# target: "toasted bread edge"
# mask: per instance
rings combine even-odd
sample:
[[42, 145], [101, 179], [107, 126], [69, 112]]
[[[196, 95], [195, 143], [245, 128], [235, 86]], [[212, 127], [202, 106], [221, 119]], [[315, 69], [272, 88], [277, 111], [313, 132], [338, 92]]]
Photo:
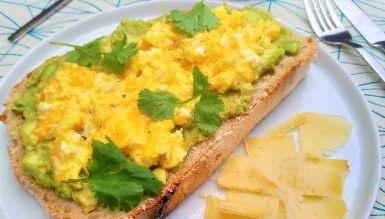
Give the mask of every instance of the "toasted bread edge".
[[219, 165], [226, 159], [253, 127], [281, 102], [284, 97], [290, 93], [306, 75], [310, 63], [317, 53], [318, 47], [315, 38], [311, 37], [306, 38], [298, 36], [302, 46], [298, 53], [294, 56], [285, 57], [276, 67], [273, 75], [264, 76], [262, 80], [257, 83], [247, 113], [227, 120], [222, 125], [211, 138], [194, 146], [189, 152], [180, 168], [170, 176], [163, 188], [161, 195], [154, 198], [149, 198], [142, 202], [135, 208], [129, 212], [113, 211], [100, 207], [89, 213], [84, 213], [78, 205], [70, 200], [61, 198], [53, 191], [39, 185], [22, 167], [23, 150], [18, 132], [19, 128], [23, 121], [23, 117], [12, 112], [11, 105], [21, 94], [31, 73], [12, 89], [9, 97], [5, 105], [5, 111], [0, 118], [7, 126], [10, 136], [14, 143], [14, 147], [8, 147], [8, 151], [15, 174], [20, 184], [34, 196], [44, 207], [49, 215], [64, 219], [71, 218], [136, 218], [141, 219], [165, 217], [174, 209], [191, 193], [212, 174]]

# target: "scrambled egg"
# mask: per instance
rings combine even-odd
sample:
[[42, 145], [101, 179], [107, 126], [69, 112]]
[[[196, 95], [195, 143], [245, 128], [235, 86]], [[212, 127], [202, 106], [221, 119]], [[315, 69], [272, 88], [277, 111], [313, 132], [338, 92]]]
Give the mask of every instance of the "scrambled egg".
[[38, 97], [37, 112], [39, 123], [32, 134], [40, 141], [55, 139], [53, 157], [53, 173], [56, 183], [69, 179], [78, 178], [81, 171], [86, 171], [87, 163], [92, 155], [91, 140], [96, 139], [105, 142], [105, 135], [109, 136], [123, 153], [137, 164], [147, 167], [158, 167], [156, 172], [165, 177], [164, 170], [170, 169], [182, 162], [189, 149], [184, 141], [182, 130], [177, 128], [192, 121], [194, 101], [177, 108], [174, 119], [155, 122], [140, 112], [137, 106], [138, 93], [145, 88], [155, 91], [166, 90], [184, 100], [192, 96], [192, 69], [195, 64], [208, 76], [212, 91], [223, 94], [227, 91], [244, 83], [253, 83], [258, 77], [254, 69], [261, 60], [262, 51], [280, 34], [281, 28], [274, 20], [261, 20], [255, 23], [248, 23], [243, 12], [234, 10], [227, 14], [225, 6], [212, 9], [219, 20], [218, 27], [208, 32], [199, 33], [192, 37], [187, 37], [176, 30], [166, 21], [155, 22], [147, 32], [138, 38], [139, 52], [133, 57], [122, 75], [109, 74], [73, 64], [66, 64], [53, 78], [42, 85], [43, 90]]

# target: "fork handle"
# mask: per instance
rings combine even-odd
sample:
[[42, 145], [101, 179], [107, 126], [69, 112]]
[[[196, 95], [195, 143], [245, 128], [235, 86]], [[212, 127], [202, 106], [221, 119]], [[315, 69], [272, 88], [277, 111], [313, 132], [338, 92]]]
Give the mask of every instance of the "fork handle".
[[372, 44], [371, 45], [378, 49], [379, 49], [383, 52], [385, 53], [385, 40], [383, 41], [382, 41]]
[[385, 68], [376, 60], [372, 54], [371, 54], [362, 46], [361, 45], [351, 41], [347, 42], [346, 43], [346, 44], [355, 48], [366, 61], [371, 67], [379, 76], [385, 83]]

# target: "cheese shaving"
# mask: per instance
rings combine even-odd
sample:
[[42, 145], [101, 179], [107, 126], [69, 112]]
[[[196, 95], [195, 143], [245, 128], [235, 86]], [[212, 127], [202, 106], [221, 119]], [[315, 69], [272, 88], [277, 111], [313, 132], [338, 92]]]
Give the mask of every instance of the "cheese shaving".
[[299, 127], [300, 143], [302, 151], [309, 155], [314, 156], [326, 155], [333, 151], [339, 147], [347, 144], [352, 128], [352, 126], [350, 122], [340, 116], [323, 114], [317, 113], [306, 112], [297, 114], [283, 124], [266, 132], [267, 136], [277, 136], [282, 135], [298, 127]]
[[326, 155], [335, 150], [339, 147], [346, 145], [351, 133], [352, 127], [351, 123], [345, 119], [341, 117], [333, 115], [329, 115], [314, 113], [305, 113], [306, 118], [306, 122], [302, 125], [299, 128], [300, 141], [301, 149], [304, 153], [309, 155], [316, 156]]
[[339, 198], [325, 197], [306, 197], [304, 201], [301, 206], [302, 206], [301, 210], [298, 213], [298, 219], [310, 219], [308, 218], [315, 219], [339, 219], [343, 217], [347, 212], [347, 208], [345, 203], [343, 199]]
[[252, 165], [252, 158], [245, 156], [234, 154], [228, 159], [218, 177], [218, 185], [223, 188], [230, 189], [234, 189], [244, 191], [271, 193], [275, 188], [275, 186], [255, 169]]
[[[292, 117], [289, 121], [278, 127], [269, 131], [267, 137], [255, 137], [244, 140], [248, 156], [238, 155], [232, 155], [224, 166], [218, 177], [218, 185], [229, 190], [225, 200], [216, 199], [215, 203], [216, 217], [211, 217], [215, 219], [219, 218], [227, 219], [229, 215], [236, 219], [240, 216], [249, 218], [268, 219], [335, 219], [342, 218], [347, 212], [347, 207], [342, 197], [345, 177], [349, 170], [348, 160], [330, 159], [322, 156], [347, 143], [352, 127], [348, 121], [338, 116], [315, 113], [301, 113]], [[282, 135], [299, 126], [299, 135], [301, 147], [297, 147], [293, 135]], [[214, 210], [208, 208], [208, 214]]]
[[296, 147], [295, 143], [294, 136], [289, 135], [287, 136], [270, 137], [250, 138], [245, 140], [246, 149], [249, 156], [253, 157], [269, 169], [269, 174], [275, 177], [292, 186], [295, 186], [296, 168]]
[[264, 176], [274, 184], [277, 188], [275, 191], [276, 196], [280, 197], [284, 203], [286, 208], [286, 215], [288, 219], [297, 219], [297, 213], [300, 208], [300, 204], [303, 200], [302, 192], [292, 187], [286, 183], [281, 181], [277, 178], [269, 174], [270, 172], [269, 168], [267, 166], [263, 166], [263, 164], [258, 163], [258, 161], [254, 159], [253, 162], [253, 167], [257, 169]]
[[260, 219], [278, 219], [279, 215], [279, 199], [275, 197], [262, 195], [251, 193], [240, 192], [234, 191], [229, 191], [226, 197], [222, 203], [221, 202], [220, 208], [223, 212], [243, 216]]
[[321, 157], [307, 157], [308, 160], [318, 165], [332, 168], [339, 171], [343, 174], [347, 174], [348, 170], [349, 172], [349, 168], [348, 161], [346, 160], [332, 159]]
[[336, 196], [340, 197], [343, 193], [344, 181], [344, 174], [334, 168], [320, 164], [314, 163], [304, 158], [298, 158], [298, 164], [301, 168], [298, 169], [297, 173], [296, 186], [304, 195], [327, 196]]
[[279, 136], [283, 135], [292, 130], [305, 123], [306, 121], [306, 116], [302, 113], [298, 114], [297, 114], [290, 118], [289, 120], [282, 124], [277, 127], [274, 128], [266, 131], [266, 135], [269, 136]]
[[231, 214], [226, 214], [220, 211], [219, 207], [221, 202], [222, 202], [222, 199], [216, 197], [211, 195], [208, 195], [207, 200], [206, 210], [204, 219], [250, 219], [249, 217], [245, 217]]

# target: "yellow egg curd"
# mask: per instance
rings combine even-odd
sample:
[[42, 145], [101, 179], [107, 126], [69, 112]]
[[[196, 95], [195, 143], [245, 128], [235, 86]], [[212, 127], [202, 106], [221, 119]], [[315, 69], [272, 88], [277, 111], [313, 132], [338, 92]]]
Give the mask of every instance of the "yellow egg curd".
[[273, 19], [260, 19], [255, 22], [250, 22], [245, 11], [231, 10], [224, 5], [211, 10], [219, 19], [219, 24], [215, 29], [199, 33], [191, 37], [175, 29], [169, 21], [162, 19], [152, 22], [148, 29], [134, 38], [128, 36], [128, 41], [133, 40], [138, 43], [139, 51], [130, 61], [121, 75], [106, 73], [101, 69], [83, 67], [76, 64], [65, 63], [61, 69], [49, 80], [42, 82], [36, 106], [37, 124], [31, 136], [38, 142], [54, 139], [53, 154], [53, 177], [56, 183], [71, 179], [78, 178], [82, 170], [86, 171], [87, 164], [92, 156], [91, 140], [106, 141], [104, 136], [109, 136], [117, 146], [129, 159], [142, 166], [158, 168], [153, 172], [165, 178], [165, 170], [173, 168], [182, 162], [189, 149], [183, 134], [183, 126], [192, 122], [193, 118], [194, 101], [177, 108], [173, 119], [156, 122], [139, 110], [137, 104], [139, 92], [146, 88], [155, 91], [167, 91], [184, 100], [192, 96], [193, 86], [192, 69], [196, 64], [208, 78], [211, 91], [224, 95], [229, 91], [256, 81], [262, 72], [256, 70], [264, 61], [264, 51], [273, 47], [273, 42], [280, 35], [282, 28]]

